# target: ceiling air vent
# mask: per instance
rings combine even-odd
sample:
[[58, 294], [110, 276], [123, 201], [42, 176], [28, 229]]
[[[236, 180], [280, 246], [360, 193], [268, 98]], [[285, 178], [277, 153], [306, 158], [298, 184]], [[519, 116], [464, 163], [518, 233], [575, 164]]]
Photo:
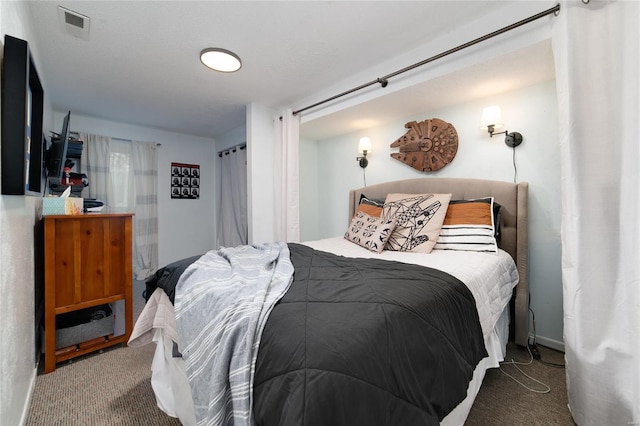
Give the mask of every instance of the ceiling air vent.
[[65, 34], [68, 34], [74, 37], [88, 40], [89, 36], [90, 18], [86, 16], [60, 6], [58, 6], [58, 14], [61, 31]]

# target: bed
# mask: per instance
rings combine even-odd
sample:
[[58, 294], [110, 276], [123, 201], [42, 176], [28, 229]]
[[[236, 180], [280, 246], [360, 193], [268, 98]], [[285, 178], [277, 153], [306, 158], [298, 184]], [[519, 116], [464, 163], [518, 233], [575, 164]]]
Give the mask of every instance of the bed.
[[[495, 254], [454, 250], [432, 250], [430, 254], [389, 251], [378, 253], [340, 237], [296, 244], [274, 243], [258, 247], [236, 248], [181, 260], [162, 268], [147, 281], [147, 303], [133, 330], [130, 346], [157, 343], [152, 369], [152, 383], [159, 408], [186, 424], [322, 425], [327, 424], [464, 424], [487, 369], [497, 367], [504, 356], [509, 334], [518, 346], [528, 344], [527, 223], [528, 184], [451, 178], [423, 178], [377, 184], [349, 192], [348, 219], [352, 221], [363, 199], [384, 199], [389, 194], [451, 194], [451, 200], [475, 200], [490, 197], [499, 205], [499, 249]], [[221, 277], [227, 272], [217, 269], [221, 258], [247, 269], [239, 257], [249, 251], [249, 257], [264, 256], [269, 267], [251, 272], [255, 277], [272, 276], [268, 292], [255, 291], [268, 306], [247, 326], [258, 337], [244, 346], [240, 355], [231, 357], [226, 349], [228, 342], [212, 341], [208, 327], [221, 327], [219, 320], [187, 327], [219, 301], [205, 302], [206, 308], [182, 308], [189, 297], [175, 293], [175, 285], [194, 282], [198, 290], [209, 276]], [[209, 385], [223, 377], [226, 394], [207, 394]], [[227, 311], [224, 324], [246, 320], [237, 312]], [[228, 374], [208, 374], [201, 371], [218, 371], [223, 362]], [[256, 348], [253, 362], [246, 357], [250, 347]], [[229, 297], [242, 300], [234, 288]], [[239, 359], [247, 361], [235, 368]]]

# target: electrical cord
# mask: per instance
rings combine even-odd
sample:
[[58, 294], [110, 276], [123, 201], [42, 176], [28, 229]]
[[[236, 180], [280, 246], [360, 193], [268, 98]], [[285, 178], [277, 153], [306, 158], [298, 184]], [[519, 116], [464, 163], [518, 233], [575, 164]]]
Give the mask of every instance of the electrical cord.
[[[500, 363], [499, 367], [501, 372], [529, 391], [534, 393], [545, 394], [550, 392], [551, 388], [546, 384], [541, 381], [534, 378], [527, 374], [518, 366], [521, 365], [531, 365], [535, 359], [544, 365], [557, 368], [565, 368], [564, 364], [555, 363], [543, 361], [540, 353], [538, 350], [536, 340], [536, 330], [535, 313], [529, 306], [528, 308], [531, 313], [532, 317], [533, 328], [532, 341], [527, 343], [527, 350], [529, 354], [529, 360], [525, 362], [520, 362], [512, 360]], [[534, 382], [542, 386], [542, 389], [535, 389], [524, 383], [505, 371], [502, 367], [506, 365], [512, 365], [523, 375]]]
[[535, 315], [534, 311], [530, 307], [531, 302], [531, 298], [529, 293], [528, 304], [528, 310], [532, 316], [533, 332], [533, 336], [529, 336], [529, 338], [533, 337], [533, 341], [531, 343], [528, 338], [527, 345], [528, 349], [532, 355], [533, 359], [539, 360], [541, 359], [541, 355], [537, 348], [536, 339], [536, 326]]
[[512, 147], [512, 160], [514, 168], [514, 183], [517, 183], [517, 173], [516, 156], [516, 152], [515, 147], [516, 146]]
[[[532, 364], [534, 359], [533, 355], [528, 347], [530, 357], [529, 361], [525, 362], [520, 362], [512, 360], [500, 363], [499, 370], [504, 374], [529, 391], [534, 393], [545, 394], [550, 392], [551, 388], [546, 384], [541, 381], [534, 378], [524, 372], [518, 365], [528, 365]], [[501, 368], [505, 365], [512, 365], [523, 375], [529, 379], [537, 383], [542, 386], [542, 389], [535, 389], [525, 384]]]
[[[536, 330], [535, 313], [530, 307], [528, 308], [532, 315], [533, 331], [533, 342], [528, 344], [528, 348], [530, 352], [532, 351], [532, 357], [545, 365], [558, 368], [564, 368], [566, 364], [555, 363], [542, 360], [541, 355], [537, 348], [536, 337]], [[530, 305], [530, 298], [529, 303]]]

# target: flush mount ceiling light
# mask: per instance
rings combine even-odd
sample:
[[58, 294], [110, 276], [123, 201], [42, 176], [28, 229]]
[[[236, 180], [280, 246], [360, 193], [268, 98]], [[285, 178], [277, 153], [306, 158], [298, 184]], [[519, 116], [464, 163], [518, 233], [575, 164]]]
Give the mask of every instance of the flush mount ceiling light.
[[208, 48], [200, 51], [200, 61], [206, 66], [214, 70], [222, 72], [234, 72], [240, 69], [242, 65], [239, 56], [232, 52], [221, 48]]

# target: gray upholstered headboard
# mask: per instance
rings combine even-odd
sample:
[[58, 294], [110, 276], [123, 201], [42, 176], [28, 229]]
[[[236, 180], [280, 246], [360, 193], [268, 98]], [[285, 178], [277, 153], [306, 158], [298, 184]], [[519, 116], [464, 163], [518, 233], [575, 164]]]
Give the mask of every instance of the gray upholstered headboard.
[[430, 193], [452, 193], [452, 199], [471, 199], [491, 196], [502, 206], [501, 217], [501, 238], [500, 247], [511, 255], [516, 263], [520, 279], [515, 291], [514, 317], [515, 329], [515, 343], [522, 346], [526, 346], [529, 332], [528, 319], [529, 298], [528, 279], [528, 182], [514, 183], [488, 180], [453, 178], [418, 178], [413, 179], [389, 182], [351, 190], [349, 196], [349, 220], [351, 220], [358, 205], [362, 193], [371, 198], [385, 198], [388, 193], [405, 193], [409, 194]]

